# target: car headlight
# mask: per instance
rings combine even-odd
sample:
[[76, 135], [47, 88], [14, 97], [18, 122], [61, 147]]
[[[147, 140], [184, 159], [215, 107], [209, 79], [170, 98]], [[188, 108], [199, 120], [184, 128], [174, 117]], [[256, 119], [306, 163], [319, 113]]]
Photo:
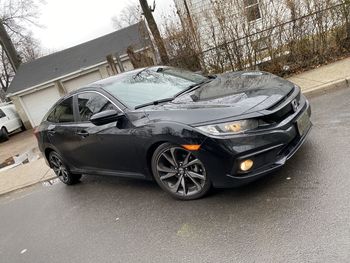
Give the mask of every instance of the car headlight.
[[213, 135], [223, 135], [236, 134], [241, 133], [248, 130], [254, 129], [258, 127], [258, 122], [259, 121], [255, 120], [250, 119], [252, 120], [243, 120], [231, 122], [217, 124], [195, 127], [206, 133]]

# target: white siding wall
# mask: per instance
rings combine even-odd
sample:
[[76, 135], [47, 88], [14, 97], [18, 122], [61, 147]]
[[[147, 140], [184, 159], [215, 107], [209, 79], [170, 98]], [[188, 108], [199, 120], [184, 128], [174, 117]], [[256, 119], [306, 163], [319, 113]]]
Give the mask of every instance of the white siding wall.
[[[213, 34], [215, 34], [216, 41], [221, 42], [223, 41], [223, 35], [222, 30], [227, 30], [221, 28], [214, 12], [215, 7], [220, 9], [220, 14], [223, 14], [225, 21], [226, 19], [225, 25], [229, 25], [233, 29], [237, 25], [238, 31], [241, 31], [242, 36], [244, 37], [243, 26], [248, 27], [253, 31], [258, 31], [271, 26], [267, 23], [268, 19], [262, 20], [265, 18], [278, 15], [282, 22], [289, 18], [289, 12], [285, 9], [285, 4], [281, 1], [259, 0], [259, 3], [262, 19], [254, 21], [249, 23], [246, 16], [244, 2], [243, 0], [221, 0], [219, 5], [214, 6], [210, 0], [185, 0], [186, 2], [192, 19], [195, 23], [198, 29], [203, 51], [213, 46]], [[184, 4], [184, 0], [174, 0], [176, 6], [181, 16], [185, 19], [188, 15]]]

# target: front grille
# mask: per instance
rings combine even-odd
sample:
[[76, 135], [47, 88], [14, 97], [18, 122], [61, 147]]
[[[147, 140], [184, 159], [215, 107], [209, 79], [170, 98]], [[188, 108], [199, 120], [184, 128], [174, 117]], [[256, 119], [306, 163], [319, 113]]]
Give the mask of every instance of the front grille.
[[[270, 123], [278, 123], [285, 119], [289, 116], [293, 114], [295, 112], [292, 105], [292, 100], [296, 99], [298, 104], [300, 104], [300, 92], [293, 98], [291, 96], [294, 91], [294, 88], [290, 93], [285, 96], [282, 100], [268, 109], [266, 110], [274, 112], [270, 114], [263, 118], [262, 118], [265, 122]], [[281, 107], [282, 104], [288, 100], [289, 101], [287, 104]]]
[[291, 103], [288, 103], [288, 104], [279, 110], [274, 113], [267, 116], [266, 117], [269, 121], [270, 122], [280, 122], [286, 118], [294, 113], [293, 107], [292, 107]]
[[295, 88], [293, 88], [284, 98], [266, 110], [272, 111], [276, 109], [281, 105], [292, 95], [295, 90]]

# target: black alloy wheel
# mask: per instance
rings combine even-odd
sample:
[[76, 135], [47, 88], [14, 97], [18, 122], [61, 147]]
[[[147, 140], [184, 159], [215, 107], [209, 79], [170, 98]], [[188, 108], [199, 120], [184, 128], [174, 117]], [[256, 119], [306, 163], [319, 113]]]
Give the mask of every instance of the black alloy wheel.
[[211, 184], [206, 172], [204, 165], [194, 153], [176, 145], [165, 143], [158, 147], [153, 156], [152, 161], [152, 168], [155, 179], [162, 189], [174, 197], [183, 200], [191, 200], [199, 198], [206, 194], [210, 190]]
[[53, 151], [53, 152], [50, 153], [49, 158], [49, 162], [51, 167], [54, 171], [58, 178], [64, 183], [68, 185], [72, 185], [77, 183], [81, 180], [81, 175], [73, 174], [72, 174], [63, 162], [61, 158], [57, 153]]

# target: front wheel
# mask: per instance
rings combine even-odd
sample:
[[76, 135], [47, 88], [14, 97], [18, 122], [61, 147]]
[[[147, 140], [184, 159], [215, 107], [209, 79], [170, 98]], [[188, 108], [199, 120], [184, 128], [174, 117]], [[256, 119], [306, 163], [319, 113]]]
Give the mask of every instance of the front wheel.
[[75, 184], [79, 182], [81, 178], [81, 175], [79, 175], [71, 173], [62, 160], [62, 158], [54, 151], [50, 153], [49, 157], [49, 161], [50, 165], [54, 171], [57, 176], [64, 184], [71, 185]]
[[164, 143], [157, 148], [152, 157], [152, 169], [154, 177], [160, 187], [172, 196], [178, 199], [185, 200], [192, 200], [197, 199], [205, 195], [210, 189], [211, 183], [207, 175], [205, 167], [198, 157], [195, 156], [192, 152], [174, 144]]

